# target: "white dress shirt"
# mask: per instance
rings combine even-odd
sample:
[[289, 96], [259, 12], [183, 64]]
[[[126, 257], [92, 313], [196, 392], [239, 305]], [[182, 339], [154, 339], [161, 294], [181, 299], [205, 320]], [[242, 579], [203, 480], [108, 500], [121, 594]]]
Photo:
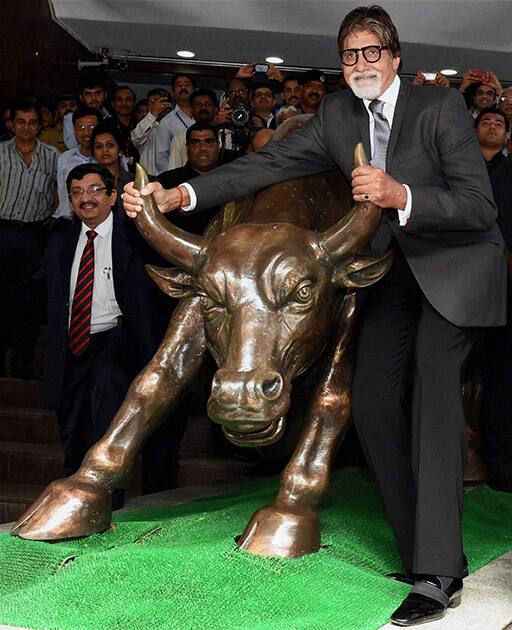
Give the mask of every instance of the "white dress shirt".
[[171, 142], [172, 138], [178, 133], [182, 131], [186, 131], [191, 125], [195, 123], [195, 120], [187, 115], [177, 104], [172, 111], [161, 120], [156, 132], [155, 145], [155, 159], [157, 171], [156, 175], [167, 170], [168, 166]]
[[[111, 212], [106, 219], [93, 230], [98, 234], [94, 240], [94, 276], [91, 321], [91, 334], [97, 333], [108, 330], [117, 326], [118, 322], [117, 318], [122, 315], [121, 311], [115, 297], [113, 278], [112, 242], [113, 217]], [[70, 322], [73, 300], [81, 258], [87, 239], [86, 232], [91, 229], [83, 222], [76, 248], [71, 271], [69, 299], [69, 312], [68, 327]]]
[[66, 180], [69, 173], [74, 167], [87, 163], [95, 163], [96, 161], [93, 156], [84, 156], [80, 151], [79, 146], [61, 153], [58, 158], [57, 167], [57, 188], [59, 205], [53, 213], [53, 217], [59, 218], [71, 219], [73, 215], [73, 211], [70, 202], [66, 184]]
[[156, 158], [156, 135], [159, 122], [154, 114], [149, 112], [137, 125], [131, 132], [131, 138], [132, 142], [139, 152], [140, 156], [139, 160], [149, 173], [153, 175], [157, 174]]
[[[393, 120], [400, 87], [400, 79], [397, 74], [392, 83], [382, 95], [377, 99], [384, 103], [383, 114], [388, 122], [390, 129], [392, 129]], [[407, 198], [405, 208], [401, 209], [397, 209], [400, 226], [405, 225], [411, 214], [412, 202], [412, 194], [408, 185], [403, 184], [406, 190]], [[369, 131], [371, 150], [372, 156], [374, 148], [374, 131], [375, 123], [373, 115], [369, 108], [371, 100], [363, 99], [363, 103], [369, 115]]]

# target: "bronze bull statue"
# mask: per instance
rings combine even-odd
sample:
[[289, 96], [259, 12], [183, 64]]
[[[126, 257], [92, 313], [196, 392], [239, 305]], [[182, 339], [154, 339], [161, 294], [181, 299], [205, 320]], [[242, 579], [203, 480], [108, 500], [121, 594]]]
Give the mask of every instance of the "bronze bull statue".
[[[258, 193], [252, 205], [245, 204], [231, 227], [226, 227], [226, 213], [214, 221], [209, 238], [191, 235], [172, 225], [157, 209], [151, 197], [145, 198], [144, 209], [136, 219], [139, 230], [159, 253], [179, 268], [149, 268], [151, 275], [166, 293], [182, 299], [172, 318], [166, 336], [150, 363], [136, 378], [105, 436], [89, 450], [77, 474], [52, 483], [18, 521], [11, 532], [29, 540], [54, 540], [79, 537], [105, 531], [111, 524], [111, 490], [123, 486], [143, 443], [194, 378], [208, 350], [218, 365], [208, 404], [208, 416], [222, 426], [226, 438], [237, 445], [263, 447], [278, 441], [284, 433], [293, 379], [313, 364], [324, 352], [329, 355], [311, 398], [298, 444], [282, 474], [277, 499], [254, 514], [237, 544], [252, 553], [268, 556], [296, 557], [319, 550], [321, 533], [315, 508], [328, 489], [330, 466], [340, 440], [350, 422], [351, 359], [349, 343], [354, 331], [355, 288], [373, 284], [385, 274], [391, 263], [391, 256], [371, 257], [360, 254], [380, 221], [381, 209], [369, 203], [354, 205], [350, 210], [351, 189], [336, 171], [277, 184]], [[139, 190], [147, 181], [147, 174], [138, 166], [135, 183]], [[367, 163], [361, 144], [354, 152], [354, 165]], [[285, 129], [302, 123], [294, 117]]]

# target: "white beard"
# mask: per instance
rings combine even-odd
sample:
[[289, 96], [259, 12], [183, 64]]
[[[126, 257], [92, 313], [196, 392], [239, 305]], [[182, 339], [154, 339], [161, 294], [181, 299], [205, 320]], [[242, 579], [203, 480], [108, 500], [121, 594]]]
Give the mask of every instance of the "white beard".
[[[363, 99], [372, 100], [377, 99], [382, 93], [382, 73], [377, 70], [370, 70], [372, 71], [355, 72], [351, 75], [348, 81], [349, 85], [356, 97]], [[360, 81], [357, 79], [364, 79], [364, 81]]]

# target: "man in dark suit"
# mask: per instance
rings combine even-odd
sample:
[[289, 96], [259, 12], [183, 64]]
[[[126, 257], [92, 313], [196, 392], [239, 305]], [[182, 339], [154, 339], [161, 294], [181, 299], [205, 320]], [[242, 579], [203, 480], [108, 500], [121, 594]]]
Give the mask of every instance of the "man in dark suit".
[[[496, 211], [485, 166], [461, 96], [456, 90], [414, 86], [401, 81], [397, 74], [400, 61], [400, 46], [395, 26], [381, 6], [355, 8], [342, 20], [338, 40], [344, 76], [351, 90], [325, 96], [316, 115], [303, 128], [278, 143], [269, 142], [264, 149], [173, 190], [164, 191], [153, 182], [143, 192], [151, 192], [163, 213], [182, 205], [186, 211], [227, 201], [282, 180], [337, 168], [352, 182], [353, 198], [359, 202], [371, 202], [383, 208], [382, 220], [369, 246], [376, 254], [392, 247], [396, 257], [390, 273], [367, 292], [360, 306], [360, 321], [352, 400], [353, 418], [365, 452], [378, 480], [406, 573], [389, 575], [414, 585], [411, 592], [391, 618], [395, 624], [406, 626], [442, 618], [447, 608], [460, 602], [465, 565], [461, 534], [462, 488], [466, 445], [465, 426], [461, 396], [461, 371], [472, 345], [473, 327], [501, 325], [505, 312], [505, 249], [496, 223]], [[352, 150], [361, 139], [372, 163], [352, 170]], [[125, 189], [125, 210], [133, 217], [141, 206], [140, 195], [129, 185]]]
[[48, 329], [44, 381], [44, 395], [46, 406], [57, 410], [65, 454], [65, 473], [70, 476], [77, 470], [88, 448], [103, 435], [121, 403], [132, 378], [152, 356], [163, 334], [165, 323], [159, 307], [160, 293], [144, 269], [146, 246], [134, 228], [125, 218], [112, 212], [117, 196], [113, 177], [108, 170], [98, 164], [83, 164], [72, 169], [67, 178], [67, 188], [75, 217], [73, 224], [58, 231], [49, 242], [44, 258], [40, 277], [46, 280], [48, 295]]

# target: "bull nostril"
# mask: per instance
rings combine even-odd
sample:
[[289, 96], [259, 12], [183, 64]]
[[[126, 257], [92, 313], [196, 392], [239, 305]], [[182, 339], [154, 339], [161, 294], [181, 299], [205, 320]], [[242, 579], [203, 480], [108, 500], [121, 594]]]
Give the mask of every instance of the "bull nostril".
[[281, 377], [282, 376], [278, 375], [272, 378], [266, 379], [261, 383], [261, 391], [264, 397], [269, 400], [274, 400], [280, 396], [282, 389], [283, 382]]

